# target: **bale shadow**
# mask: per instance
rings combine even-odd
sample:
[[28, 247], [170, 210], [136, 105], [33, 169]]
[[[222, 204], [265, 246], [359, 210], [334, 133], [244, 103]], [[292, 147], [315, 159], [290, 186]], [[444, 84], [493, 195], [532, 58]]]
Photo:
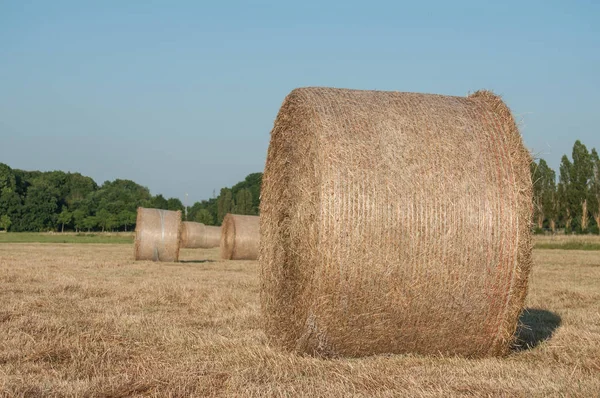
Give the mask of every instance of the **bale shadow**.
[[561, 324], [561, 317], [557, 314], [546, 310], [533, 308], [526, 308], [521, 315], [519, 319], [519, 325], [516, 334], [516, 339], [513, 347], [513, 351], [518, 352], [533, 349], [543, 342], [551, 338], [555, 331]]
[[194, 264], [194, 263], [198, 264], [205, 263], [211, 263], [216, 262], [215, 260], [211, 260], [207, 259], [208, 260], [181, 260], [177, 261], [180, 263], [187, 264], [187, 263]]

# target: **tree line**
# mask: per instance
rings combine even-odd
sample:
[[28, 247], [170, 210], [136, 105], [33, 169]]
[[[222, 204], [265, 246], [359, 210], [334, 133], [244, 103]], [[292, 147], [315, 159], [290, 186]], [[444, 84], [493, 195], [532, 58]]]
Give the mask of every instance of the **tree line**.
[[0, 163], [0, 229], [14, 232], [35, 231], [129, 231], [135, 228], [137, 207], [143, 207], [182, 211], [183, 220], [197, 221], [210, 225], [220, 225], [225, 214], [229, 212], [235, 212], [239, 214], [258, 214], [258, 203], [262, 173], [250, 174], [246, 179], [230, 188], [223, 188], [219, 196], [208, 200], [196, 203], [186, 209], [179, 198], [166, 198], [162, 195], [151, 195], [149, 189], [129, 180], [118, 179], [98, 185], [93, 179], [78, 173], [27, 171], [10, 168], [7, 164]]
[[[24, 231], [128, 231], [135, 228], [137, 206], [182, 211], [183, 219], [211, 225], [220, 225], [226, 213], [258, 215], [259, 210], [262, 173], [249, 174], [244, 180], [228, 188], [222, 188], [218, 196], [198, 202], [186, 208], [179, 199], [151, 195], [149, 189], [132, 181], [119, 179], [105, 182], [99, 187], [92, 178], [77, 173], [28, 171], [13, 169], [0, 162], [0, 229], [17, 232]], [[600, 233], [600, 159], [595, 147], [590, 151], [578, 139], [574, 144], [570, 160], [565, 154], [561, 160], [558, 177], [543, 158], [531, 163], [534, 200], [534, 212], [533, 227], [536, 232]]]
[[571, 159], [563, 155], [560, 163], [558, 179], [554, 170], [542, 159], [532, 163], [531, 167], [534, 195], [534, 227], [537, 233], [563, 231], [567, 233], [600, 233], [600, 158], [595, 147], [590, 152], [582, 142], [577, 140], [573, 147]]

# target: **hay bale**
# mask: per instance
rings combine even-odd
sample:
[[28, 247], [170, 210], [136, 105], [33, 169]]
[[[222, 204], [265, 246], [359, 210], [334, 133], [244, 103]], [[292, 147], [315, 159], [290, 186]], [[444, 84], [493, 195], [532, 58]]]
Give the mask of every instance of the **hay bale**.
[[201, 223], [193, 222], [183, 222], [182, 224], [181, 247], [186, 248], [208, 248], [219, 247], [221, 235], [221, 227], [208, 226]]
[[221, 228], [221, 238], [220, 242], [221, 258], [233, 260], [257, 260], [258, 254], [260, 237], [259, 228], [259, 216], [254, 216], [227, 214], [224, 219]]
[[174, 262], [178, 261], [181, 235], [181, 211], [172, 211], [157, 209], [152, 209], [139, 207], [137, 211], [137, 218], [135, 234], [134, 255], [135, 260], [145, 260]]
[[531, 261], [530, 223], [532, 211], [532, 186], [529, 171], [530, 158], [509, 110], [499, 97], [485, 90], [466, 97], [321, 88], [304, 88], [291, 91], [282, 105], [272, 130], [261, 194], [261, 301], [266, 332], [272, 342], [289, 350], [325, 356], [360, 356], [384, 353], [416, 353], [480, 357], [507, 354], [524, 302]]

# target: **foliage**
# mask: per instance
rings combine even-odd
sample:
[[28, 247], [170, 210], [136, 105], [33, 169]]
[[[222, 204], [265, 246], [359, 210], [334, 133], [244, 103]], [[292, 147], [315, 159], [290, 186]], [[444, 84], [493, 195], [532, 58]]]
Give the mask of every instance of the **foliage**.
[[220, 225], [224, 217], [227, 213], [250, 215], [258, 215], [260, 203], [260, 192], [262, 180], [262, 173], [251, 173], [244, 180], [236, 184], [230, 188], [222, 188], [219, 195], [215, 198], [194, 203], [194, 205], [188, 208], [188, 220], [201, 222], [207, 225]]
[[556, 178], [555, 173], [542, 158], [538, 163], [532, 164], [532, 176], [534, 192], [534, 224], [537, 229], [551, 230], [555, 232], [559, 228], [563, 230], [565, 234], [578, 233], [588, 233], [597, 234], [600, 226], [600, 161], [596, 148], [589, 151], [582, 142], [578, 140], [574, 143], [571, 160], [566, 155], [562, 155], [559, 171], [558, 184], [555, 184]]
[[12, 222], [9, 216], [5, 214], [1, 216], [0, 217], [0, 229], [8, 230], [10, 227], [12, 223]]
[[253, 205], [252, 201], [253, 198], [250, 190], [246, 188], [241, 188], [236, 195], [235, 203], [233, 211], [236, 214], [249, 215], [253, 214]]
[[61, 212], [58, 216], [58, 221], [61, 225], [61, 232], [64, 232], [64, 228], [65, 224], [69, 224], [73, 218], [73, 213], [69, 212], [66, 206], [64, 206], [62, 211]]
[[231, 189], [227, 188], [222, 188], [219, 196], [217, 200], [218, 205], [217, 216], [217, 221], [220, 226], [226, 214], [232, 212], [234, 206], [233, 197]]
[[597, 231], [600, 227], [600, 157], [596, 149], [592, 149], [590, 156], [592, 167], [592, 176], [590, 185], [589, 196], [589, 205], [588, 207], [596, 225], [594, 227], [594, 231]]
[[[11, 232], [68, 231], [129, 231], [135, 228], [137, 207], [157, 208], [185, 212], [186, 208], [179, 198], [165, 198], [161, 193], [153, 197], [148, 189], [130, 180], [118, 179], [98, 185], [94, 180], [79, 173], [27, 171], [14, 169], [0, 162], [0, 228]], [[226, 213], [235, 212], [242, 214], [258, 214], [261, 173], [255, 173], [247, 176], [245, 180], [229, 188], [223, 188], [220, 196], [199, 202], [188, 208], [188, 219], [210, 225], [220, 224]]]
[[[27, 171], [12, 169], [7, 165], [0, 163], [0, 228], [11, 232], [30, 231], [129, 231], [135, 228], [137, 206], [148, 207], [187, 212], [187, 219], [209, 225], [220, 225], [226, 213], [258, 215], [259, 211], [262, 173], [250, 173], [244, 180], [230, 187], [222, 188], [218, 196], [197, 202], [186, 209], [179, 198], [166, 198], [160, 194], [152, 196], [147, 188], [132, 181], [119, 179], [105, 182], [100, 186], [91, 179], [78, 173]], [[578, 139], [574, 144], [570, 160], [567, 155], [562, 156], [558, 177], [543, 158], [532, 164], [531, 171], [534, 193], [534, 216], [533, 223], [536, 233], [561, 230], [565, 233], [598, 233], [600, 226], [600, 158], [596, 149], [589, 150]]]
[[544, 159], [540, 159], [538, 164], [534, 163], [531, 164], [534, 195], [534, 218], [537, 229], [542, 230], [544, 227], [544, 220], [548, 220], [548, 227], [553, 230], [555, 229], [556, 213], [556, 177], [555, 173], [548, 165]]
[[214, 225], [214, 219], [211, 213], [206, 209], [199, 209], [199, 211], [195, 213], [195, 215], [193, 219], [193, 221], [207, 225]]

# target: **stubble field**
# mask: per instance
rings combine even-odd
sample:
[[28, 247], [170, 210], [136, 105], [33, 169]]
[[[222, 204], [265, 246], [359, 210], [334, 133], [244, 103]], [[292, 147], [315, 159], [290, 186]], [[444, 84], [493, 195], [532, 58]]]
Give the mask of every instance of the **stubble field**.
[[269, 346], [260, 326], [258, 263], [253, 261], [223, 262], [218, 259], [218, 250], [183, 250], [181, 263], [132, 262], [132, 246], [119, 244], [64, 244], [0, 243], [0, 397], [23, 397], [236, 396], [342, 397], [449, 396], [600, 396], [600, 251], [534, 250], [535, 262], [518, 346], [508, 358], [477, 360], [390, 355], [356, 359], [325, 360], [282, 352]]

